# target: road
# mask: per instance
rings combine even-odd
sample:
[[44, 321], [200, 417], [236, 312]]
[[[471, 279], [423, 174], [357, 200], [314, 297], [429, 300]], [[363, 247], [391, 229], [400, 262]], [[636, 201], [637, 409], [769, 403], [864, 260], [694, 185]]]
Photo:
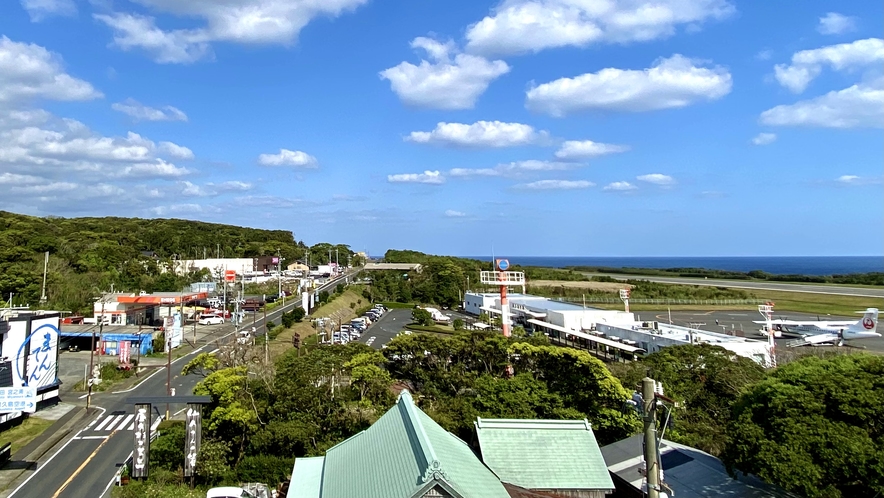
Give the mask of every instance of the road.
[[617, 274], [590, 274], [586, 275], [603, 275], [619, 280], [625, 280], [632, 279], [663, 283], [737, 288], [746, 289], [826, 294], [862, 297], [884, 298], [884, 289], [841, 286], [818, 284], [806, 284], [718, 279], [705, 279], [682, 277], [667, 277]]
[[[39, 462], [37, 469], [6, 496], [18, 498], [89, 498], [106, 496], [114, 480], [117, 470], [130, 454], [134, 446], [134, 437], [132, 430], [135, 407], [126, 403], [127, 398], [138, 396], [162, 396], [166, 394], [166, 369], [158, 369], [137, 386], [124, 392], [97, 393], [92, 397], [96, 413], [87, 420], [88, 424], [77, 432], [45, 460]], [[215, 332], [198, 340], [198, 349], [173, 361], [171, 384], [179, 395], [190, 394], [200, 376], [180, 376], [181, 367], [201, 352], [209, 352], [230, 339], [236, 329], [230, 324], [212, 326]], [[300, 305], [300, 299], [293, 299], [284, 306], [277, 308], [267, 313], [267, 320], [279, 323], [280, 315]], [[259, 313], [255, 318], [255, 326], [258, 334], [263, 333], [264, 315]], [[153, 421], [166, 411], [164, 407], [154, 407]], [[172, 415], [185, 406], [172, 404], [170, 408]], [[321, 289], [336, 283], [332, 281]]]
[[392, 308], [381, 317], [378, 321], [373, 323], [361, 336], [359, 341], [368, 345], [375, 349], [380, 349], [391, 340], [397, 336], [407, 324], [411, 322], [412, 309]]

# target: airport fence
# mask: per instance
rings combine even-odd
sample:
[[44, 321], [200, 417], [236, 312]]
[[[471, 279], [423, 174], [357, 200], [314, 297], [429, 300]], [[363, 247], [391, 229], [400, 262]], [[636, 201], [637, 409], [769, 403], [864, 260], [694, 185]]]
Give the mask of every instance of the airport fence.
[[[761, 299], [709, 299], [705, 300], [691, 299], [660, 299], [638, 298], [630, 298], [629, 303], [634, 304], [671, 305], [701, 305], [716, 306], [739, 305], [753, 305], [764, 304], [768, 301]], [[590, 304], [617, 304], [623, 302], [618, 298], [587, 297], [585, 300], [574, 298], [563, 298], [551, 298], [554, 300], [574, 304], [580, 304], [585, 303]]]

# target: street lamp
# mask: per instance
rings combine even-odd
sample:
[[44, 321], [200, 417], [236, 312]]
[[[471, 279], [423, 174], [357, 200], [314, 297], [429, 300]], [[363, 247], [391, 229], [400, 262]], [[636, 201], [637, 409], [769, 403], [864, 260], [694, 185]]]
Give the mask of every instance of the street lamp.
[[[88, 409], [91, 404], [91, 398], [93, 390], [93, 386], [96, 378], [94, 370], [94, 357], [96, 345], [95, 342], [95, 331], [93, 327], [91, 334], [90, 362], [89, 367], [89, 377], [87, 381], [87, 395], [86, 408]], [[101, 297], [97, 298], [101, 303], [101, 312], [99, 318], [99, 345], [101, 345], [102, 339], [104, 316], [106, 299], [106, 294], [101, 291]], [[99, 371], [100, 369], [100, 356], [99, 354]]]

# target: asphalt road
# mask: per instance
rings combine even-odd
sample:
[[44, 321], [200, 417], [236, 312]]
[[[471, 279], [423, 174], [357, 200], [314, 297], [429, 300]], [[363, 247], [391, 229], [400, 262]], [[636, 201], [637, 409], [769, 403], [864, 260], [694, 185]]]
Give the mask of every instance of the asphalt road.
[[[48, 498], [89, 498], [106, 496], [114, 480], [117, 470], [132, 452], [134, 445], [134, 436], [131, 430], [135, 407], [127, 403], [127, 398], [139, 396], [162, 396], [166, 394], [166, 369], [157, 369], [137, 386], [124, 392], [97, 393], [93, 395], [93, 405], [97, 412], [85, 422], [89, 424], [81, 428], [59, 448], [48, 455], [28, 477], [10, 492], [6, 497], [27, 498], [35, 497]], [[180, 377], [180, 368], [198, 354], [204, 352], [211, 352], [220, 343], [229, 340], [235, 332], [234, 325], [228, 323], [212, 327], [198, 343], [203, 345], [191, 353], [173, 361], [171, 384], [179, 395], [191, 394], [194, 386], [201, 379], [197, 376]], [[275, 309], [267, 314], [267, 319], [278, 322], [280, 315], [300, 305], [300, 300], [294, 299], [285, 306]], [[264, 314], [255, 316], [255, 325], [258, 334], [263, 333]], [[165, 406], [154, 408], [152, 420], [156, 421], [160, 414], [165, 415]], [[184, 405], [172, 404], [169, 409], [171, 414], [183, 409]]]
[[769, 282], [748, 281], [724, 279], [705, 279], [681, 277], [669, 277], [611, 274], [586, 274], [590, 275], [604, 275], [620, 280], [636, 279], [662, 283], [680, 284], [736, 288], [746, 289], [780, 291], [840, 295], [860, 297], [867, 297], [884, 298], [884, 289], [841, 286], [818, 284], [804, 284]]
[[411, 322], [411, 309], [394, 308], [385, 313], [378, 321], [373, 323], [361, 336], [358, 340], [376, 349], [380, 349], [386, 344], [400, 333], [407, 324]]

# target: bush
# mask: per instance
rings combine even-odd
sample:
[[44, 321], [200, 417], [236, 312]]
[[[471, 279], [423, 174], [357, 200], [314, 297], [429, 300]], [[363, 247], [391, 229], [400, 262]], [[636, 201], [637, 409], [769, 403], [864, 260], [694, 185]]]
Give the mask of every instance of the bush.
[[283, 327], [288, 328], [292, 327], [295, 323], [295, 319], [292, 311], [287, 313], [284, 313], [281, 318], [281, 320]]
[[464, 330], [464, 322], [462, 319], [458, 318], [453, 321], [452, 325], [455, 331]]
[[302, 308], [301, 307], [297, 307], [291, 312], [295, 321], [296, 322], [300, 323], [306, 315], [306, 311]]
[[422, 309], [416, 309], [412, 311], [412, 318], [414, 322], [420, 325], [427, 326], [431, 326], [435, 323], [429, 311]]
[[236, 468], [236, 479], [241, 482], [263, 482], [273, 489], [279, 483], [289, 479], [294, 463], [294, 457], [286, 457], [274, 455], [250, 455], [242, 458]]
[[185, 434], [186, 434], [184, 421], [164, 421], [159, 429], [160, 433], [156, 440], [151, 443], [150, 452], [150, 470], [152, 474], [158, 469], [163, 469], [169, 471], [177, 472], [179, 468], [183, 467], [184, 461]]
[[339, 294], [343, 294], [345, 287], [343, 283], [336, 285], [336, 293]]
[[152, 348], [153, 352], [165, 352], [165, 333], [161, 333], [158, 337], [155, 337], [152, 341]]

